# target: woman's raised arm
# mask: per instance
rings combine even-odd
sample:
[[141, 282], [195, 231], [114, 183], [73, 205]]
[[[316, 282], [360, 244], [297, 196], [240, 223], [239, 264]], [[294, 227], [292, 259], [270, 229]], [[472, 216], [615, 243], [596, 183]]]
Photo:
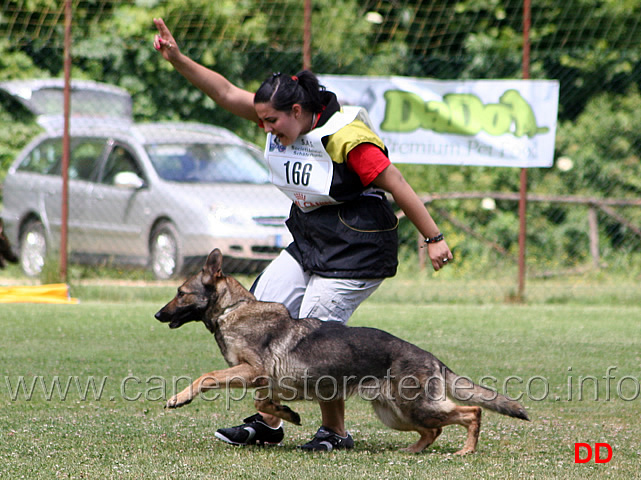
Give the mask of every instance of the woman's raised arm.
[[196, 87], [211, 98], [221, 107], [238, 116], [258, 123], [258, 117], [254, 108], [254, 94], [238, 87], [233, 84], [222, 75], [196, 62], [181, 52], [173, 36], [161, 18], [157, 18], [153, 20], [158, 32], [154, 38], [154, 47], [162, 54], [163, 58], [170, 62], [177, 71]]

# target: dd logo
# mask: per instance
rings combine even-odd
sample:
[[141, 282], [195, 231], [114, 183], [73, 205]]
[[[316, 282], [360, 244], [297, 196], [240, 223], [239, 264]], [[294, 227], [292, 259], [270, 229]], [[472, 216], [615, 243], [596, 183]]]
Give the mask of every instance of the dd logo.
[[[611, 461], [613, 455], [613, 451], [611, 447], [608, 443], [595, 443], [594, 450], [594, 459], [595, 463], [607, 463]], [[588, 463], [592, 459], [593, 453], [593, 449], [589, 444], [585, 443], [575, 443], [575, 463]], [[600, 453], [602, 448], [605, 448], [607, 451], [607, 458], [601, 458]], [[585, 449], [586, 456], [583, 458], [581, 458], [581, 449]]]

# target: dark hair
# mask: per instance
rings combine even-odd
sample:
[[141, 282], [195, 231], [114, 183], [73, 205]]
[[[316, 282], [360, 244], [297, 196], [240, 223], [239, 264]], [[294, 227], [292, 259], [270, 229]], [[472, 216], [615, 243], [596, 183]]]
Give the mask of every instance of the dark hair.
[[323, 110], [322, 95], [326, 88], [318, 83], [319, 81], [315, 74], [308, 70], [303, 70], [294, 76], [290, 76], [279, 73], [275, 73], [263, 82], [257, 91], [254, 98], [254, 103], [270, 103], [275, 110], [289, 112], [294, 104], [300, 104], [304, 110], [314, 113], [318, 113]]

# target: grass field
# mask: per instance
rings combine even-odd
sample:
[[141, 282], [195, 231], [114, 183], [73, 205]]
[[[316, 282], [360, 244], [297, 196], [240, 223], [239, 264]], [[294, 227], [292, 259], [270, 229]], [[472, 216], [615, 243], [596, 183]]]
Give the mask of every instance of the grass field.
[[[309, 439], [319, 425], [318, 406], [302, 402], [291, 404], [303, 417], [302, 427], [287, 426], [283, 446], [234, 448], [214, 439], [215, 429], [236, 424], [253, 411], [250, 393], [240, 400], [241, 392], [210, 392], [179, 410], [163, 410], [164, 400], [191, 378], [224, 365], [213, 338], [201, 324], [189, 324], [173, 332], [152, 317], [156, 310], [172, 297], [175, 286], [74, 286], [74, 295], [81, 299], [80, 306], [0, 305], [0, 360], [0, 478], [174, 479], [227, 478], [338, 478], [541, 479], [641, 478], [640, 376], [641, 295], [635, 282], [622, 286], [618, 282], [574, 280], [530, 284], [528, 304], [505, 303], [510, 289], [491, 284], [400, 278], [392, 279], [357, 311], [350, 324], [380, 327], [433, 352], [458, 373], [522, 400], [533, 421], [529, 423], [485, 411], [478, 453], [461, 458], [451, 455], [461, 447], [466, 433], [459, 427], [448, 427], [433, 446], [418, 456], [398, 451], [416, 440], [416, 434], [391, 431], [378, 422], [368, 403], [356, 398], [347, 403], [347, 424], [357, 444], [353, 451], [306, 455], [295, 448]], [[574, 443], [608, 443], [614, 452], [610, 463], [574, 464]]]

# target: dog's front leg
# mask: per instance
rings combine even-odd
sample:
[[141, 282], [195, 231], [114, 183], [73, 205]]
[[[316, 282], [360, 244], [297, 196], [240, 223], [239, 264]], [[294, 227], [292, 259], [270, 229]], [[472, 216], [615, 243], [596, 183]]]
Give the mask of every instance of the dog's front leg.
[[177, 408], [189, 403], [199, 394], [206, 391], [223, 387], [228, 388], [247, 388], [261, 386], [265, 384], [265, 377], [255, 368], [247, 364], [242, 364], [223, 370], [215, 371], [205, 374], [200, 377], [189, 386], [179, 393], [171, 397], [167, 402], [165, 408]]
[[260, 412], [267, 413], [297, 425], [301, 425], [301, 418], [299, 414], [286, 405], [282, 405], [278, 402], [275, 402], [269, 395], [269, 387], [257, 389], [254, 395], [254, 401], [256, 409]]

